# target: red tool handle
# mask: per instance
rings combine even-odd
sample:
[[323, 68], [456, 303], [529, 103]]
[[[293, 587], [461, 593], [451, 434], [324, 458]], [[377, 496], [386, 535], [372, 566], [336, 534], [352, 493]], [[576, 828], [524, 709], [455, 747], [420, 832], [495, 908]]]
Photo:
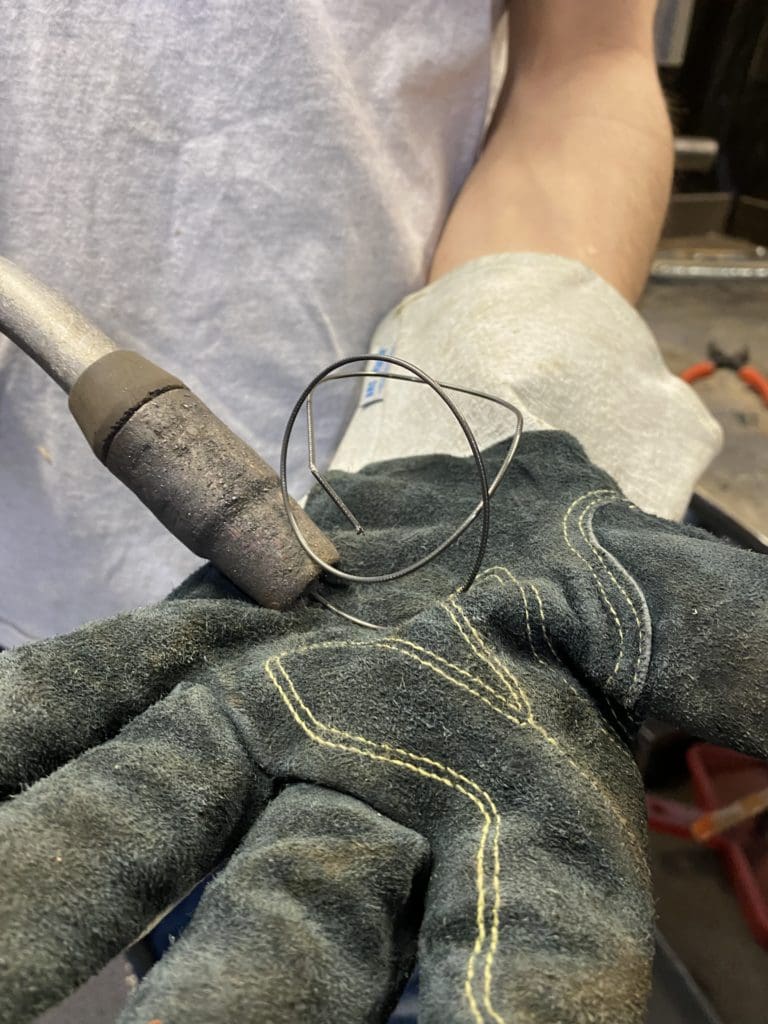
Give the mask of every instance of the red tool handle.
[[741, 379], [754, 391], [761, 397], [764, 403], [768, 406], [768, 379], [758, 370], [753, 366], [748, 365], [741, 368], [737, 371]]
[[694, 364], [681, 372], [680, 377], [685, 381], [691, 384], [704, 377], [711, 375], [718, 366], [713, 360], [705, 360]]

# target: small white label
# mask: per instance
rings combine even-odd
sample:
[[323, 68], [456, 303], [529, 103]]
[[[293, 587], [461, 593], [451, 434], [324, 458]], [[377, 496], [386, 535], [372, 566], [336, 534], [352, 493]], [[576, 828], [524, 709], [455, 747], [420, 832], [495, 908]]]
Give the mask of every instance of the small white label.
[[[383, 393], [386, 382], [386, 377], [379, 377], [363, 378], [365, 382], [363, 389], [362, 397], [359, 408], [364, 408], [383, 400]], [[384, 346], [377, 349], [371, 362], [366, 364], [366, 371], [386, 374], [389, 370], [390, 364], [377, 357], [393, 355], [393, 347]]]

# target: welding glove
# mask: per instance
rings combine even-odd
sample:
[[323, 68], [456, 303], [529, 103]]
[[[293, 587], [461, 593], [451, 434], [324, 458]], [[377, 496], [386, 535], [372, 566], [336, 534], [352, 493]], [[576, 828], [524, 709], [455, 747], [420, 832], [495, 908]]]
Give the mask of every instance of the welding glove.
[[[768, 756], [768, 565], [764, 558], [638, 511], [566, 433], [526, 433], [507, 477], [493, 500], [493, 526], [484, 570], [467, 594], [451, 594], [471, 560], [474, 528], [435, 564], [401, 582], [335, 591], [333, 600], [350, 613], [393, 625], [384, 633], [365, 631], [309, 602], [283, 614], [253, 606], [209, 568], [160, 605], [0, 656], [0, 783], [8, 799], [0, 808], [0, 1023], [23, 1024], [90, 975], [206, 873], [232, 856], [209, 886], [188, 930], [147, 977], [120, 1019], [125, 1024], [351, 1022], [384, 1021], [419, 949], [422, 1022], [573, 1024], [642, 1021], [649, 982], [653, 911], [646, 857], [642, 788], [628, 745], [637, 723], [651, 715], [755, 755]], [[348, 564], [374, 573], [402, 564], [447, 535], [477, 501], [477, 481], [468, 460], [438, 455], [383, 463], [334, 481], [367, 530], [359, 537], [316, 495], [309, 511], [334, 537]], [[499, 465], [504, 445], [487, 452], [489, 473]]]

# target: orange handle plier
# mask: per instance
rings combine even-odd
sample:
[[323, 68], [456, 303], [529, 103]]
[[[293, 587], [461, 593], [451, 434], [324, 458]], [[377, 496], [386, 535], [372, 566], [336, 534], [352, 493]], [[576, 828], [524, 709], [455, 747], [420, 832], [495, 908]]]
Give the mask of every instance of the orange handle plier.
[[768, 379], [753, 365], [749, 364], [749, 351], [745, 348], [733, 354], [724, 353], [715, 343], [710, 343], [708, 347], [708, 358], [692, 365], [680, 373], [680, 377], [690, 384], [710, 375], [719, 369], [731, 369], [760, 397], [766, 406], [768, 406]]

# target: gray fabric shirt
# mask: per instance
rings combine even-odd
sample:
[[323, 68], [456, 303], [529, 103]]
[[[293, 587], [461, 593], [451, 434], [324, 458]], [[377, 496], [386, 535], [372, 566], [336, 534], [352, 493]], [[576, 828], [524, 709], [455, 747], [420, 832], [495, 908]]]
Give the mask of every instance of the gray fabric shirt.
[[[184, 378], [232, 427], [274, 464], [288, 409], [310, 376], [338, 356], [365, 351], [376, 323], [405, 294], [421, 285], [436, 233], [480, 146], [487, 103], [494, 3], [435, 0], [345, 3], [340, 0], [198, 0], [180, 5], [151, 0], [115, 5], [89, 0], [42, 0], [34, 4], [7, 5], [0, 45], [0, 251], [68, 297], [121, 345], [143, 352]], [[94, 459], [67, 412], [64, 396], [29, 359], [0, 337], [0, 575], [5, 582], [0, 603], [0, 645], [49, 634], [159, 598], [197, 563]], [[332, 453], [352, 406], [338, 400], [320, 410], [320, 456]]]

